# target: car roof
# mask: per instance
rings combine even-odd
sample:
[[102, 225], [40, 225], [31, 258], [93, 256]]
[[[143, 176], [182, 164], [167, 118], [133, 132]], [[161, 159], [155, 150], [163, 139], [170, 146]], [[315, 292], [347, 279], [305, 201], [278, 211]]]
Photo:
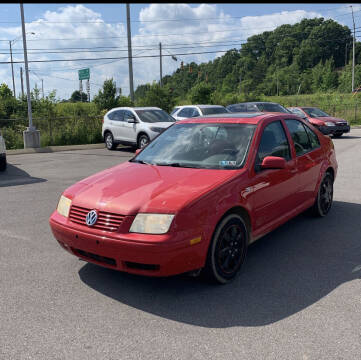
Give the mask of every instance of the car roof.
[[227, 105], [230, 106], [231, 106], [243, 104], [266, 104], [264, 103], [269, 104], [273, 104], [282, 106], [281, 104], [274, 102], [260, 101], [256, 101], [254, 102], [244, 102], [233, 104]]
[[115, 107], [117, 108], [113, 108], [110, 110], [108, 111], [119, 110], [162, 110], [161, 108], [157, 107]]
[[224, 106], [220, 105], [209, 105], [195, 104], [192, 104], [188, 105], [176, 106], [175, 108], [191, 107], [194, 106], [192, 107], [207, 108], [224, 108]]
[[186, 119], [177, 121], [177, 124], [190, 123], [238, 123], [257, 124], [263, 120], [273, 118], [284, 119], [289, 118], [287, 119], [293, 118], [298, 120], [299, 118], [298, 116], [293, 114], [279, 113], [265, 113], [259, 112], [257, 113], [238, 113], [226, 114], [210, 115], [199, 117]]

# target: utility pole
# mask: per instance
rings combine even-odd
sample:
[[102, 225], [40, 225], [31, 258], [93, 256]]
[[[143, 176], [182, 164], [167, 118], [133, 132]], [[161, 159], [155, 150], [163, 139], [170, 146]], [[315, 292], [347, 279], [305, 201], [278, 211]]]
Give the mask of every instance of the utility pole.
[[353, 54], [352, 71], [352, 92], [354, 92], [354, 81], [355, 63], [355, 26], [353, 10], [352, 6], [350, 6], [352, 11], [353, 27]]
[[33, 125], [32, 118], [32, 112], [30, 92], [29, 72], [28, 65], [26, 38], [25, 25], [23, 5], [24, 4], [20, 3], [20, 8], [22, 27], [23, 47], [24, 51], [25, 71], [26, 78], [27, 94], [28, 113], [29, 123], [29, 127], [23, 132], [24, 144], [24, 148], [35, 148], [40, 147], [40, 131], [35, 129]]
[[14, 97], [16, 97], [15, 85], [14, 76], [13, 63], [12, 50], [12, 46], [11, 42], [13, 41], [9, 41], [10, 49], [11, 64], [12, 74], [13, 89]]
[[24, 96], [24, 92], [23, 79], [23, 71], [22, 67], [20, 67], [20, 71], [21, 85], [22, 98], [22, 100]]
[[133, 77], [132, 57], [131, 39], [131, 35], [130, 18], [130, 12], [129, 5], [127, 2], [126, 6], [127, 20], [127, 27], [128, 47], [128, 57], [129, 71], [129, 75], [130, 91], [131, 101], [134, 102], [134, 96]]
[[162, 88], [162, 47], [161, 43], [159, 43], [160, 57], [160, 85]]
[[43, 83], [43, 79], [41, 79], [42, 85], [42, 99], [44, 99], [44, 90]]

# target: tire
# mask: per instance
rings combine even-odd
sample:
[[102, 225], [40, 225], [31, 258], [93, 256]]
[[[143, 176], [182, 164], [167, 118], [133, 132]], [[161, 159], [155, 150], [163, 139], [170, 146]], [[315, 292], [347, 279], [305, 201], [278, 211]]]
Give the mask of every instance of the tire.
[[343, 134], [344, 133], [337, 133], [332, 135], [336, 138], [340, 138]]
[[331, 174], [328, 171], [324, 176], [321, 182], [314, 205], [311, 208], [311, 215], [318, 217], [323, 217], [327, 215], [331, 208], [333, 200], [333, 184], [334, 180]]
[[141, 134], [138, 139], [137, 146], [140, 149], [144, 148], [150, 141], [149, 137], [145, 134]]
[[5, 171], [7, 167], [7, 165], [6, 154], [2, 155], [4, 156], [0, 156], [0, 171]]
[[202, 272], [203, 277], [207, 280], [213, 283], [224, 284], [231, 282], [239, 273], [245, 261], [247, 250], [249, 234], [248, 233], [247, 227], [242, 217], [237, 214], [230, 214], [223, 219], [217, 226], [212, 238], [207, 255], [206, 264]]
[[116, 144], [114, 143], [114, 139], [112, 133], [108, 132], [107, 131], [104, 138], [105, 144], [108, 150], [114, 150], [116, 148]]

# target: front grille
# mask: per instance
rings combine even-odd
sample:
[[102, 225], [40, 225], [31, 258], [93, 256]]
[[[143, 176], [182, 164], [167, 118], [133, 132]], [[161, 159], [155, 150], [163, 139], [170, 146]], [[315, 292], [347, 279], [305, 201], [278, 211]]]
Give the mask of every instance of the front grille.
[[[95, 224], [90, 227], [106, 231], [114, 232], [117, 231], [124, 220], [125, 216], [113, 213], [106, 212], [102, 211], [98, 211], [98, 218]], [[70, 210], [69, 217], [70, 221], [79, 224], [86, 226], [86, 217], [89, 211], [93, 210], [77, 206], [72, 205]]]
[[97, 254], [91, 253], [78, 249], [72, 248], [73, 252], [77, 255], [85, 258], [90, 260], [94, 260], [98, 262], [113, 266], [116, 266], [116, 261], [115, 259], [102, 256], [101, 256]]

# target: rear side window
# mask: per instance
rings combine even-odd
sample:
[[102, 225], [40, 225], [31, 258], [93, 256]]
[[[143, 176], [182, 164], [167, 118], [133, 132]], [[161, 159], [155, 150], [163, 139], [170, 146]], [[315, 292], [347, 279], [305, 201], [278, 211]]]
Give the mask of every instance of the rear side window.
[[123, 121], [123, 117], [124, 111], [122, 110], [116, 110], [118, 111], [114, 111], [108, 114], [108, 118], [114, 121]]
[[178, 116], [183, 117], [191, 117], [193, 112], [193, 108], [183, 108], [178, 114]]
[[260, 111], [256, 105], [254, 104], [247, 104], [247, 112], [256, 112]]
[[258, 171], [261, 164], [264, 158], [268, 156], [272, 156], [283, 157], [287, 161], [291, 159], [289, 144], [283, 127], [280, 121], [275, 121], [265, 127], [260, 143], [257, 155], [256, 162], [256, 171]]
[[262, 104], [258, 104], [258, 108], [261, 110], [259, 111], [274, 112], [288, 113], [288, 111], [280, 105], [279, 104], [265, 103], [260, 103]]
[[298, 156], [300, 156], [312, 150], [313, 148], [309, 137], [306, 131], [305, 127], [300, 121], [296, 120], [285, 120], [287, 126], [290, 132], [295, 146], [296, 154]]
[[245, 104], [239, 104], [235, 105], [229, 106], [227, 108], [232, 112], [245, 112], [247, 111], [246, 106]]
[[215, 107], [213, 108], [202, 108], [202, 111], [203, 115], [207, 115], [220, 114], [228, 113], [228, 111], [223, 107]]
[[176, 108], [174, 108], [170, 115], [174, 115], [179, 109], [177, 106]]
[[309, 137], [311, 143], [312, 149], [316, 149], [316, 148], [320, 147], [320, 142], [318, 137], [308, 126], [304, 126]]

